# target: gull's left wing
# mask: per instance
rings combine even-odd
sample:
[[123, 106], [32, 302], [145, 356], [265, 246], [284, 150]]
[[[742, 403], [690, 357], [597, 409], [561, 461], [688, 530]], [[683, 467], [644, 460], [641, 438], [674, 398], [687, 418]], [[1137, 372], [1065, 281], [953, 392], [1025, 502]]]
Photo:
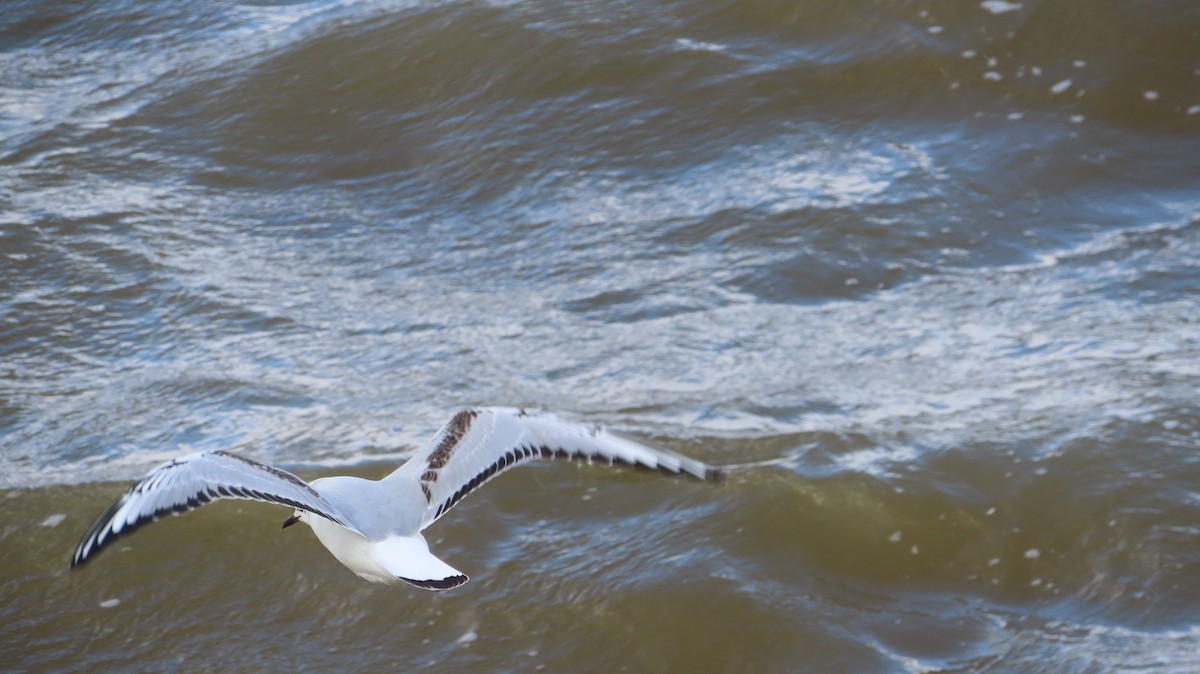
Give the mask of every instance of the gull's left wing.
[[316, 514], [356, 532], [357, 528], [320, 494], [303, 480], [289, 472], [223, 451], [210, 451], [189, 455], [173, 460], [154, 469], [107, 509], [92, 525], [77, 546], [72, 559], [72, 568], [84, 563], [117, 537], [127, 534], [167, 513], [178, 514], [220, 499], [245, 499], [287, 506]]

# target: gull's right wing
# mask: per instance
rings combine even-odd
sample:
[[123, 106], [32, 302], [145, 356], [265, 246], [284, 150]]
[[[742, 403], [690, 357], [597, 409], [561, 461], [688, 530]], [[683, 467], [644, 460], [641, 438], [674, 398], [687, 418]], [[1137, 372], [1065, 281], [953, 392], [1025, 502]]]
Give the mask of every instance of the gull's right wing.
[[493, 477], [513, 466], [534, 459], [575, 459], [636, 466], [708, 480], [719, 479], [720, 470], [675, 452], [649, 447], [607, 431], [602, 427], [566, 421], [553, 414], [531, 410], [503, 408], [482, 408], [460, 411], [435, 436], [432, 441], [388, 478], [407, 478], [419, 483], [426, 500], [426, 510], [422, 519], [421, 530], [430, 525], [468, 494]]

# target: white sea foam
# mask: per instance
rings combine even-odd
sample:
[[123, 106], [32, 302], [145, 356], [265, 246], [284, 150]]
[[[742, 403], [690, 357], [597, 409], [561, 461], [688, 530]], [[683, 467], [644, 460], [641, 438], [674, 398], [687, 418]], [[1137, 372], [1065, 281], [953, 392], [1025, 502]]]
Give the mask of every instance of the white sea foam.
[[1054, 94], [1059, 94], [1064, 92], [1072, 86], [1073, 81], [1069, 79], [1065, 79], [1055, 84], [1051, 87], [1051, 92]]
[[1001, 14], [1021, 10], [1024, 4], [1020, 3], [1008, 2], [1004, 0], [985, 0], [979, 4], [984, 9], [994, 14]]

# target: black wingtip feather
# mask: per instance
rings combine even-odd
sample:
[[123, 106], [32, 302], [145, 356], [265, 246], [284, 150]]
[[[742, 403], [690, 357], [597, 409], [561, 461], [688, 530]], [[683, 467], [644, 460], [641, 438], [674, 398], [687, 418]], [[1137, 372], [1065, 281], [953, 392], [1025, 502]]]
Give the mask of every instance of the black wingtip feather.
[[[98, 540], [106, 527], [110, 524], [112, 518], [116, 513], [127, 501], [132, 489], [110, 505], [105, 511], [89, 528], [76, 547], [71, 560], [71, 566], [72, 570], [82, 565], [97, 555], [105, 547]], [[120, 535], [110, 533], [103, 537], [109, 540]]]

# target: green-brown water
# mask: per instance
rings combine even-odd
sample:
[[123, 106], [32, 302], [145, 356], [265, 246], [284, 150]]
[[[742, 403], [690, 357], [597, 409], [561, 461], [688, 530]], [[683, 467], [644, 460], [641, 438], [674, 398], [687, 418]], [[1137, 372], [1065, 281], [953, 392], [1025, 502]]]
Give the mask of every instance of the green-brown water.
[[[0, 13], [0, 666], [5, 671], [232, 671], [1197, 672], [1200, 664], [1200, 8], [1189, 2], [485, 2], [135, 3], [8, 3]], [[428, 531], [433, 550], [473, 578], [449, 594], [367, 585], [338, 564], [305, 529], [279, 530], [286, 509], [226, 502], [146, 528], [76, 572], [68, 572], [70, 551], [95, 516], [153, 464], [188, 451], [221, 448], [316, 475], [384, 475], [459, 407], [490, 404], [539, 406], [617, 429], [732, 470], [720, 485], [599, 467], [541, 464], [501, 476]]]

